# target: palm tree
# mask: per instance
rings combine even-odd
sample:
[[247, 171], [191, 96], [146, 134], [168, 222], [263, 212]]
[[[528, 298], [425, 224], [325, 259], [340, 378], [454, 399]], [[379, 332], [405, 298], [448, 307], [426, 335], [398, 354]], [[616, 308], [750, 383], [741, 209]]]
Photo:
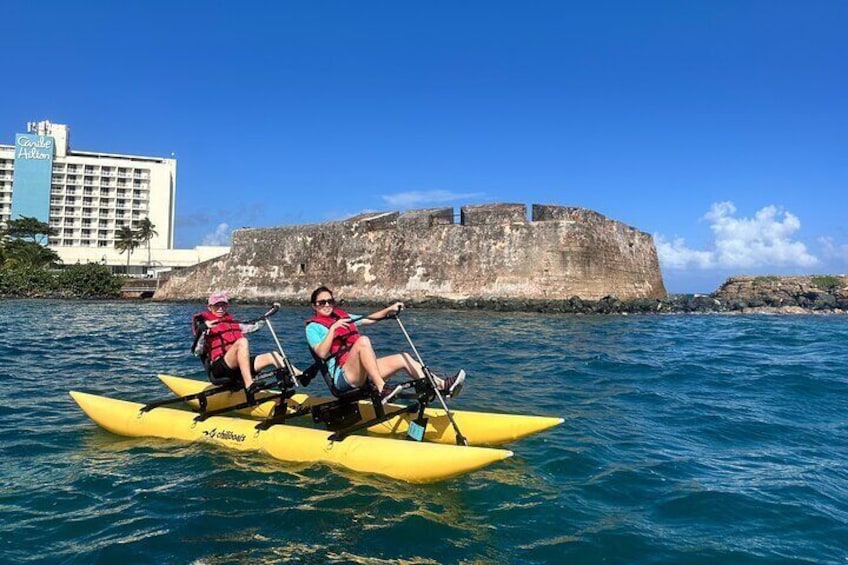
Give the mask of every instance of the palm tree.
[[122, 226], [116, 235], [115, 248], [119, 250], [120, 253], [127, 252], [127, 274], [129, 274], [130, 257], [133, 250], [140, 245], [135, 233], [129, 226]]
[[149, 219], [149, 217], [145, 217], [140, 223], [136, 229], [135, 236], [139, 243], [146, 243], [148, 252], [147, 267], [150, 268], [151, 260], [151, 253], [150, 242], [154, 236], [158, 236], [158, 232], [154, 230], [156, 226]]

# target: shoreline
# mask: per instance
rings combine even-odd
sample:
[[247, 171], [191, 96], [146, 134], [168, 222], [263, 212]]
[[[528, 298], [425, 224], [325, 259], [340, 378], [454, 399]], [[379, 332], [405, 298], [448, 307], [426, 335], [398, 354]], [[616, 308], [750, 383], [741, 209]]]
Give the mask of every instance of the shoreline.
[[[482, 297], [450, 298], [438, 296], [427, 296], [422, 298], [394, 297], [383, 297], [378, 300], [340, 298], [340, 304], [352, 308], [382, 307], [395, 301], [403, 301], [408, 307], [435, 310], [465, 310], [583, 315], [600, 314], [704, 314], [711, 313], [736, 314], [848, 314], [848, 275], [807, 275], [803, 276], [738, 276], [730, 278], [712, 294], [670, 294], [661, 298], [643, 298], [623, 300], [611, 295], [597, 300], [586, 300], [576, 296], [552, 299], [542, 298]], [[0, 299], [133, 300], [141, 301], [152, 300], [147, 298], [126, 298], [86, 296], [82, 297], [72, 296], [65, 290], [27, 296], [10, 294], [0, 295]], [[289, 306], [308, 308], [306, 296], [294, 298], [290, 296], [282, 298], [263, 296], [239, 297], [237, 293], [232, 293], [234, 303], [267, 305], [274, 302]], [[205, 298], [200, 296], [193, 298], [152, 298], [156, 303], [203, 303]]]
[[[795, 304], [781, 304], [776, 301], [761, 297], [752, 297], [747, 300], [736, 299], [731, 302], [725, 302], [712, 295], [670, 295], [666, 298], [649, 299], [621, 300], [615, 297], [607, 297], [594, 301], [574, 297], [567, 299], [532, 299], [486, 298], [450, 299], [435, 297], [420, 299], [397, 298], [405, 303], [408, 308], [427, 310], [453, 310], [491, 312], [578, 315], [656, 315], [711, 314], [742, 315], [751, 314], [792, 315], [814, 314], [823, 315], [839, 315], [848, 314], [848, 300], [823, 300], [806, 307]], [[70, 297], [65, 295], [43, 296], [20, 296], [2, 295], [0, 300], [71, 300], [99, 302], [121, 301], [152, 302], [164, 304], [200, 304], [202, 300], [190, 299], [176, 299], [154, 300], [145, 298], [87, 297]], [[255, 298], [257, 299], [232, 299], [233, 304], [252, 305], [267, 305], [274, 301], [284, 306], [309, 308], [305, 300]], [[377, 302], [364, 300], [342, 300], [338, 303], [345, 308], [381, 308], [395, 300]]]

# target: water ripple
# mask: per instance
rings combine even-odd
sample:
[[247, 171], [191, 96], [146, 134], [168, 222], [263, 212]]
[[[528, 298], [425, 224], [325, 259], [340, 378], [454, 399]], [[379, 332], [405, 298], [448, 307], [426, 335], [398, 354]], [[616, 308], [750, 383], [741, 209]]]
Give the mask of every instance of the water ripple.
[[[844, 563], [848, 552], [848, 426], [844, 418], [848, 388], [848, 318], [836, 316], [582, 316], [408, 311], [403, 320], [423, 357], [442, 373], [465, 367], [470, 379], [458, 408], [553, 415], [565, 418], [564, 425], [514, 444], [515, 457], [467, 476], [434, 485], [414, 486], [328, 467], [285, 464], [263, 456], [163, 440], [120, 438], [97, 428], [76, 407], [66, 392], [75, 388], [139, 401], [164, 396], [157, 372], [200, 376], [199, 363], [188, 354], [191, 305], [20, 300], [0, 302], [0, 321], [27, 332], [0, 332], [0, 384], [3, 388], [0, 451], [0, 545], [4, 561], [20, 563], [357, 563], [762, 562]], [[302, 333], [305, 310], [288, 308], [273, 323], [288, 353], [301, 365], [309, 364]], [[395, 323], [369, 327], [380, 353], [407, 347]], [[250, 340], [255, 351], [272, 348], [271, 336], [262, 331]], [[262, 307], [237, 308], [245, 318], [263, 312]]]

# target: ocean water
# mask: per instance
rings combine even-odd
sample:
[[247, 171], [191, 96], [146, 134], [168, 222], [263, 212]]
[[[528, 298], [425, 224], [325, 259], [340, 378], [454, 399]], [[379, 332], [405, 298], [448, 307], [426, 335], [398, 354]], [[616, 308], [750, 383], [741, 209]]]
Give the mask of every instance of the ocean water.
[[[143, 402], [166, 395], [155, 374], [162, 372], [201, 377], [199, 363], [188, 354], [191, 305], [136, 302], [0, 301], [0, 388], [0, 563], [711, 563], [848, 563], [848, 316], [567, 316], [407, 310], [403, 321], [427, 363], [446, 371], [463, 366], [470, 379], [455, 408], [561, 416], [565, 424], [509, 446], [516, 456], [460, 478], [421, 486], [324, 466], [295, 466], [257, 454], [165, 440], [120, 438], [95, 426], [67, 396], [71, 388]], [[306, 309], [283, 309], [272, 321], [288, 353], [302, 365], [308, 364], [301, 326]], [[381, 354], [404, 348], [405, 340], [393, 321], [368, 328]], [[273, 346], [265, 329], [251, 339], [254, 351]], [[243, 318], [262, 313], [263, 307], [234, 307]], [[324, 393], [317, 381], [308, 390]]]

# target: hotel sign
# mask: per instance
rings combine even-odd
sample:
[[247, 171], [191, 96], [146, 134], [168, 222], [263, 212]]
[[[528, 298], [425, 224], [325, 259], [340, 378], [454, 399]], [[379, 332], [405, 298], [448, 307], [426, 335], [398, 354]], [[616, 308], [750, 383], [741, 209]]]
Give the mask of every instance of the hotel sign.
[[16, 137], [16, 151], [15, 156], [16, 160], [41, 160], [53, 161], [55, 143], [52, 137], [28, 134], [18, 134]]
[[29, 216], [45, 222], [49, 220], [51, 182], [53, 162], [55, 151], [55, 142], [54, 137], [34, 134], [16, 134], [15, 157], [12, 197], [11, 218], [16, 219], [22, 216]]

